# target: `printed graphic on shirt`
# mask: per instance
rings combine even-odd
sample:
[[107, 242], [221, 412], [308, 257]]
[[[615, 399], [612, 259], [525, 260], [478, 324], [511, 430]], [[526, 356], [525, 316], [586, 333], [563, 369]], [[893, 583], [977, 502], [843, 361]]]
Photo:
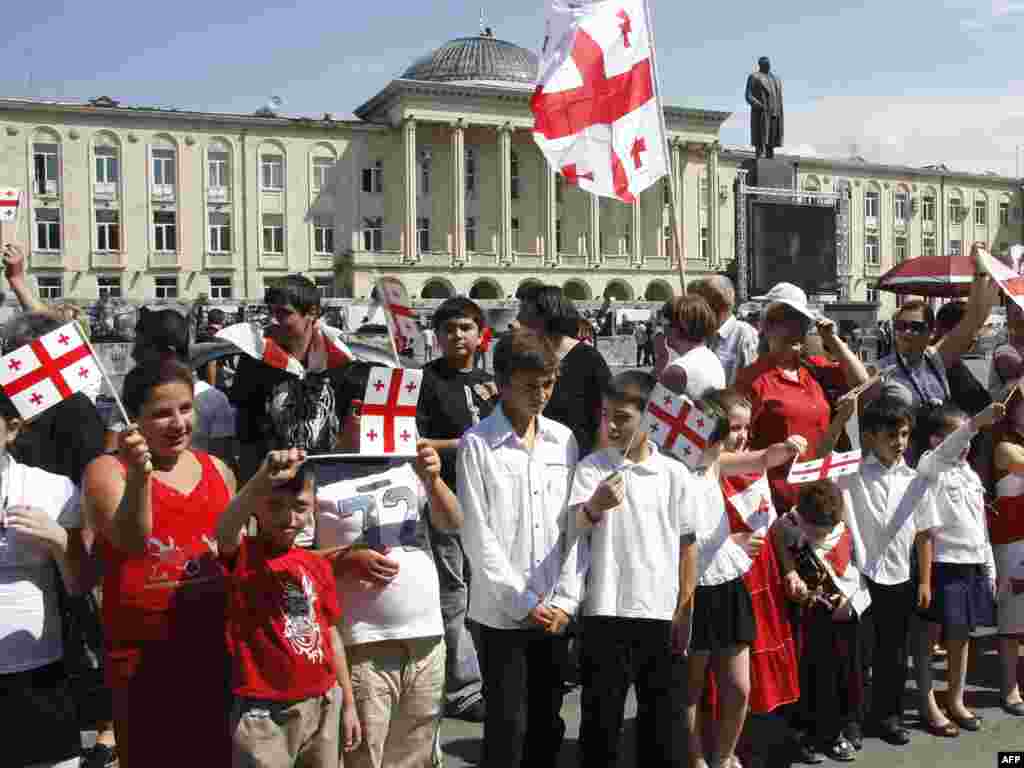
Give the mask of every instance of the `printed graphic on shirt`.
[[289, 376], [274, 388], [269, 399], [268, 410], [273, 430], [273, 443], [279, 447], [295, 447], [313, 451], [333, 451], [340, 426], [335, 407], [335, 391], [327, 374], [309, 374], [303, 379]]
[[[337, 500], [339, 518], [343, 520], [355, 518], [356, 525], [361, 517], [362, 535], [355, 543], [378, 551], [386, 547], [405, 547], [425, 549], [427, 545], [427, 533], [425, 524], [420, 515], [417, 492], [406, 486], [390, 486], [385, 489], [377, 489], [376, 493], [364, 493]], [[357, 490], [370, 490], [361, 488]]]
[[316, 604], [319, 599], [312, 581], [308, 574], [302, 568], [298, 568], [301, 578], [301, 583], [294, 582], [292, 573], [284, 573], [279, 576], [283, 592], [283, 600], [284, 636], [295, 653], [305, 657], [313, 663], [322, 663], [324, 659], [322, 632], [316, 614]]
[[193, 583], [219, 578], [220, 574], [216, 564], [217, 550], [216, 541], [203, 534], [199, 537], [206, 549], [201, 549], [196, 542], [191, 555], [170, 536], [165, 540], [155, 537], [147, 538], [146, 556], [150, 563], [148, 581], [150, 586], [170, 585], [186, 581]]

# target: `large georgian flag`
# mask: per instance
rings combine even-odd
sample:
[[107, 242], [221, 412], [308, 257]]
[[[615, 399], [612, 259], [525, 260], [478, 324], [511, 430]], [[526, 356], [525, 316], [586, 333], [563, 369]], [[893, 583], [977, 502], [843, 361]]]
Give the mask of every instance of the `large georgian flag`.
[[71, 322], [3, 356], [0, 360], [0, 385], [23, 419], [29, 419], [90, 386], [102, 377], [101, 369], [75, 323]]
[[318, 321], [314, 330], [306, 366], [292, 356], [272, 338], [258, 324], [246, 323], [233, 324], [216, 333], [216, 338], [230, 342], [246, 354], [272, 367], [287, 371], [303, 379], [307, 372], [318, 372], [342, 366], [353, 360], [354, 356], [343, 340], [339, 330]]
[[537, 87], [530, 103], [535, 119], [534, 138], [549, 164], [563, 175], [566, 181], [595, 194], [631, 203], [647, 188], [669, 172], [668, 154], [654, 64], [654, 48], [649, 26], [650, 17], [646, 0], [551, 0], [543, 49], [541, 53]]
[[992, 257], [987, 251], [980, 248], [977, 252], [978, 266], [990, 275], [998, 284], [1003, 292], [1020, 307], [1024, 309], [1024, 277], [1001, 261]]
[[16, 188], [0, 187], [0, 223], [12, 222], [16, 220], [20, 199], [20, 190]]
[[675, 394], [662, 385], [657, 383], [648, 401], [643, 420], [642, 427], [664, 452], [674, 455], [690, 467], [695, 468], [700, 464], [708, 439], [714, 428], [714, 420], [707, 417], [694, 403], [684, 396]]
[[397, 279], [393, 277], [381, 277], [377, 283], [377, 287], [379, 298], [384, 307], [389, 332], [394, 342], [394, 348], [400, 354], [410, 347], [420, 335], [420, 329], [407, 292], [403, 284]]
[[416, 410], [421, 387], [422, 371], [417, 369], [374, 367], [370, 373], [360, 413], [360, 455], [415, 456], [418, 437], [416, 423]]

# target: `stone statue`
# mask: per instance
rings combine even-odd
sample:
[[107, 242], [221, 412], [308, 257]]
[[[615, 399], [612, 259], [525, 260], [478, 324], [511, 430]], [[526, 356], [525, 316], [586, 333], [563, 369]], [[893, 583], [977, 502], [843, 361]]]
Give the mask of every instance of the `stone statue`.
[[782, 81], [770, 72], [770, 60], [766, 57], [761, 57], [758, 61], [758, 69], [747, 78], [745, 98], [751, 109], [751, 143], [754, 147], [758, 158], [762, 157], [773, 158], [774, 148], [783, 146], [784, 123]]

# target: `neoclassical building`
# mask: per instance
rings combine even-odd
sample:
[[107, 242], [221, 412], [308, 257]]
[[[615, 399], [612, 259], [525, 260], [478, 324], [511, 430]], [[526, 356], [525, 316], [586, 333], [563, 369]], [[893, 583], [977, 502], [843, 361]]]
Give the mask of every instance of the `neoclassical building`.
[[[548, 166], [532, 140], [529, 103], [537, 68], [536, 54], [487, 33], [453, 40], [422, 57], [355, 111], [356, 120], [282, 116], [267, 108], [252, 114], [220, 114], [126, 105], [105, 96], [81, 103], [0, 98], [0, 184], [25, 190], [15, 237], [29, 248], [29, 266], [41, 296], [88, 301], [107, 296], [136, 300], [168, 299], [259, 300], [267, 281], [296, 270], [310, 275], [328, 296], [366, 298], [378, 274], [398, 274], [414, 298], [436, 299], [462, 293], [480, 299], [505, 299], [530, 282], [557, 283], [577, 299], [664, 300], [680, 287], [671, 217], [682, 225], [686, 277], [731, 269], [747, 238], [736, 237], [738, 178], [750, 152], [720, 145], [719, 132], [728, 112], [668, 106], [664, 108], [672, 170], [681, 193], [673, 208], [666, 181], [651, 188], [633, 205], [599, 199], [568, 184]], [[876, 300], [875, 278], [902, 258], [961, 249], [974, 240], [985, 240], [998, 252], [1024, 240], [1020, 180], [990, 174], [954, 172], [940, 165], [917, 168], [794, 156], [794, 191], [846, 200], [841, 294], [852, 300]]]

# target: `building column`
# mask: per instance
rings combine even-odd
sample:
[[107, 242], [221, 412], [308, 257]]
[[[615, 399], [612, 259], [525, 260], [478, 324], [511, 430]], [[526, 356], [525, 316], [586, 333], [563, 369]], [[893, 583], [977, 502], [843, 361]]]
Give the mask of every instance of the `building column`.
[[719, 263], [718, 257], [720, 236], [719, 193], [718, 165], [720, 146], [716, 141], [706, 147], [709, 198], [708, 203], [708, 268], [715, 269]]
[[588, 254], [590, 266], [598, 266], [601, 262], [600, 237], [600, 198], [595, 194], [589, 192], [588, 228], [589, 252]]
[[512, 264], [516, 262], [512, 252], [512, 126], [507, 123], [498, 127], [498, 264]]
[[541, 153], [542, 172], [544, 176], [543, 193], [543, 207], [541, 220], [542, 231], [544, 239], [544, 251], [545, 263], [550, 266], [558, 263], [557, 241], [556, 232], [557, 210], [556, 173], [545, 157]]
[[416, 123], [414, 117], [408, 117], [403, 122], [403, 145], [404, 171], [403, 176], [404, 186], [403, 257], [405, 261], [411, 263], [419, 260], [417, 237], [417, 176]]
[[452, 185], [451, 215], [452, 219], [451, 234], [452, 238], [451, 253], [453, 261], [463, 263], [466, 259], [466, 244], [465, 231], [466, 221], [465, 198], [465, 165], [464, 122], [460, 119], [452, 123], [450, 141]]
[[[672, 148], [672, 174], [674, 185], [671, 215], [675, 224], [672, 234], [673, 244], [678, 236], [680, 240], [680, 253], [685, 267], [687, 252], [687, 234], [685, 228], [685, 221], [684, 210], [686, 173], [689, 157], [688, 145], [684, 142], [676, 141]], [[676, 262], [676, 253], [665, 254], [671, 266]], [[659, 242], [664, 242], [663, 233], [659, 231]]]
[[630, 245], [632, 253], [632, 260], [634, 264], [643, 264], [647, 261], [644, 257], [643, 249], [644, 243], [643, 229], [644, 223], [644, 214], [643, 209], [640, 204], [640, 200], [643, 199], [643, 195], [637, 195], [629, 212], [633, 219], [633, 226], [630, 231], [633, 241]]
[[736, 176], [734, 197], [735, 231], [735, 258], [737, 279], [735, 288], [737, 306], [746, 301], [749, 291], [750, 282], [747, 237], [747, 195], [746, 191], [747, 169], [739, 168]]

